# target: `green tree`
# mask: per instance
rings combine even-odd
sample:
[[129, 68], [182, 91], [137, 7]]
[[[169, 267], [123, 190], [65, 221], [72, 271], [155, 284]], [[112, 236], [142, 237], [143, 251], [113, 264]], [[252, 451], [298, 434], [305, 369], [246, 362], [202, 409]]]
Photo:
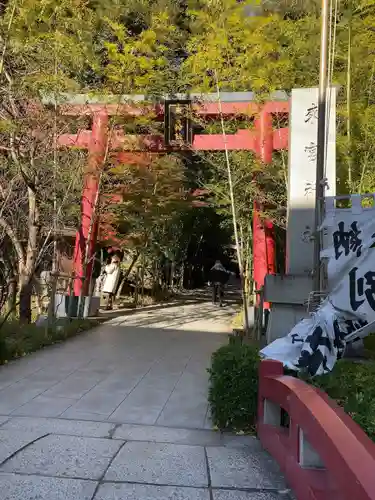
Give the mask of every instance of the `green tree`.
[[[9, 1], [0, 22], [0, 129], [1, 155], [0, 159], [1, 193], [0, 226], [10, 245], [14, 264], [14, 274], [18, 280], [20, 297], [20, 316], [22, 320], [31, 321], [31, 285], [35, 270], [46, 249], [44, 232], [50, 233], [51, 223], [57, 225], [57, 206], [63, 204], [60, 211], [65, 214], [74, 190], [69, 182], [72, 173], [67, 171], [72, 157], [77, 156], [73, 151], [62, 158], [57, 150], [55, 138], [66, 128], [66, 122], [58, 116], [56, 110], [42, 108], [39, 103], [40, 95], [78, 89], [73, 76], [84, 61], [90, 59], [90, 15], [83, 2], [77, 0], [43, 1], [24, 0], [20, 1]], [[79, 163], [75, 171], [79, 173]]]
[[119, 199], [115, 204], [107, 206], [106, 210], [112, 214], [112, 222], [118, 233], [143, 261], [148, 261], [151, 271], [157, 269], [153, 273], [156, 282], [158, 278], [158, 264], [162, 258], [173, 259], [177, 251], [179, 231], [178, 219], [182, 211], [187, 210], [190, 204], [190, 198], [186, 188], [184, 168], [180, 160], [176, 156], [160, 156], [146, 166], [122, 165], [115, 166], [111, 169], [105, 183], [108, 194], [115, 192]]

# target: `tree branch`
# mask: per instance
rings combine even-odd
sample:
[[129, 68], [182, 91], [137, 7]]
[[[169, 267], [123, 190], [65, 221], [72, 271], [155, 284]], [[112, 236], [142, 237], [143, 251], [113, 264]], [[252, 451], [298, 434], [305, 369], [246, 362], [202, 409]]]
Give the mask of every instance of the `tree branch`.
[[0, 217], [0, 228], [1, 226], [11, 241], [17, 254], [20, 263], [24, 264], [25, 262], [25, 256], [23, 248], [16, 234], [12, 228], [8, 223], [3, 217]]

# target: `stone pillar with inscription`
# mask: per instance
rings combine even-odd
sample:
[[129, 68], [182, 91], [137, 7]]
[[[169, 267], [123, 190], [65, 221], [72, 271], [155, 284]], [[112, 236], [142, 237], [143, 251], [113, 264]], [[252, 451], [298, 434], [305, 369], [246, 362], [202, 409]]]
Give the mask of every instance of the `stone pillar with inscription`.
[[[313, 259], [314, 245], [313, 238], [315, 214], [315, 191], [316, 173], [318, 94], [318, 88], [307, 88], [305, 89], [293, 89], [291, 98], [288, 185], [287, 251], [286, 273], [294, 275], [311, 275], [313, 268]], [[329, 106], [327, 110], [327, 121], [329, 123], [327, 139], [325, 176], [327, 180], [325, 196], [335, 196], [336, 192], [336, 89], [332, 88], [328, 93], [329, 97]]]
[[[267, 330], [267, 343], [288, 334], [295, 324], [307, 316], [307, 308], [305, 304], [312, 290], [312, 273], [314, 265], [313, 259], [314, 249], [315, 196], [318, 110], [318, 89], [314, 88], [292, 89], [289, 131], [288, 207], [287, 226], [287, 244], [286, 275], [267, 276], [265, 284], [264, 299], [272, 303], [271, 315]], [[327, 119], [328, 125], [325, 174], [326, 182], [325, 196], [335, 196], [336, 190], [336, 89], [332, 88], [328, 91], [329, 103], [327, 111]]]

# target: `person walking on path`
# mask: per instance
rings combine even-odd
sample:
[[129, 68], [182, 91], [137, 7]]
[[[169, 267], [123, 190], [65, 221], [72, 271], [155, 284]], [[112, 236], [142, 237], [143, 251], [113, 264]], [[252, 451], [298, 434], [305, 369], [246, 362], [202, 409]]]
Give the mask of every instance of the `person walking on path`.
[[102, 293], [107, 295], [107, 303], [106, 310], [113, 310], [113, 302], [114, 296], [116, 292], [119, 281], [120, 275], [120, 259], [118, 255], [114, 255], [112, 258], [110, 263], [106, 265], [105, 270], [105, 276]]
[[216, 260], [215, 265], [211, 269], [209, 275], [209, 279], [211, 284], [212, 290], [212, 300], [215, 305], [218, 299], [220, 307], [223, 307], [224, 287], [225, 283], [228, 281], [230, 273], [225, 269], [220, 260]]

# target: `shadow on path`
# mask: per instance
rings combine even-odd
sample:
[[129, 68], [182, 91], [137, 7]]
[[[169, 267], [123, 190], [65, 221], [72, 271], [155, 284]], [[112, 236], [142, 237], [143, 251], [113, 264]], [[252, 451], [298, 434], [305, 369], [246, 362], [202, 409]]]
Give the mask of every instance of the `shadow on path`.
[[[163, 311], [172, 308], [190, 305], [205, 304], [210, 303], [211, 299], [211, 289], [199, 289], [197, 290], [187, 290], [177, 295], [168, 301], [153, 305], [135, 308], [121, 308], [111, 311], [100, 310], [99, 319], [103, 320], [119, 318], [135, 315], [141, 315], [144, 313], [149, 313], [155, 311]], [[236, 287], [228, 287], [225, 293], [224, 307], [223, 310], [228, 307], [235, 307], [241, 305], [241, 293]], [[208, 314], [212, 309], [212, 305], [211, 308], [206, 310]]]

